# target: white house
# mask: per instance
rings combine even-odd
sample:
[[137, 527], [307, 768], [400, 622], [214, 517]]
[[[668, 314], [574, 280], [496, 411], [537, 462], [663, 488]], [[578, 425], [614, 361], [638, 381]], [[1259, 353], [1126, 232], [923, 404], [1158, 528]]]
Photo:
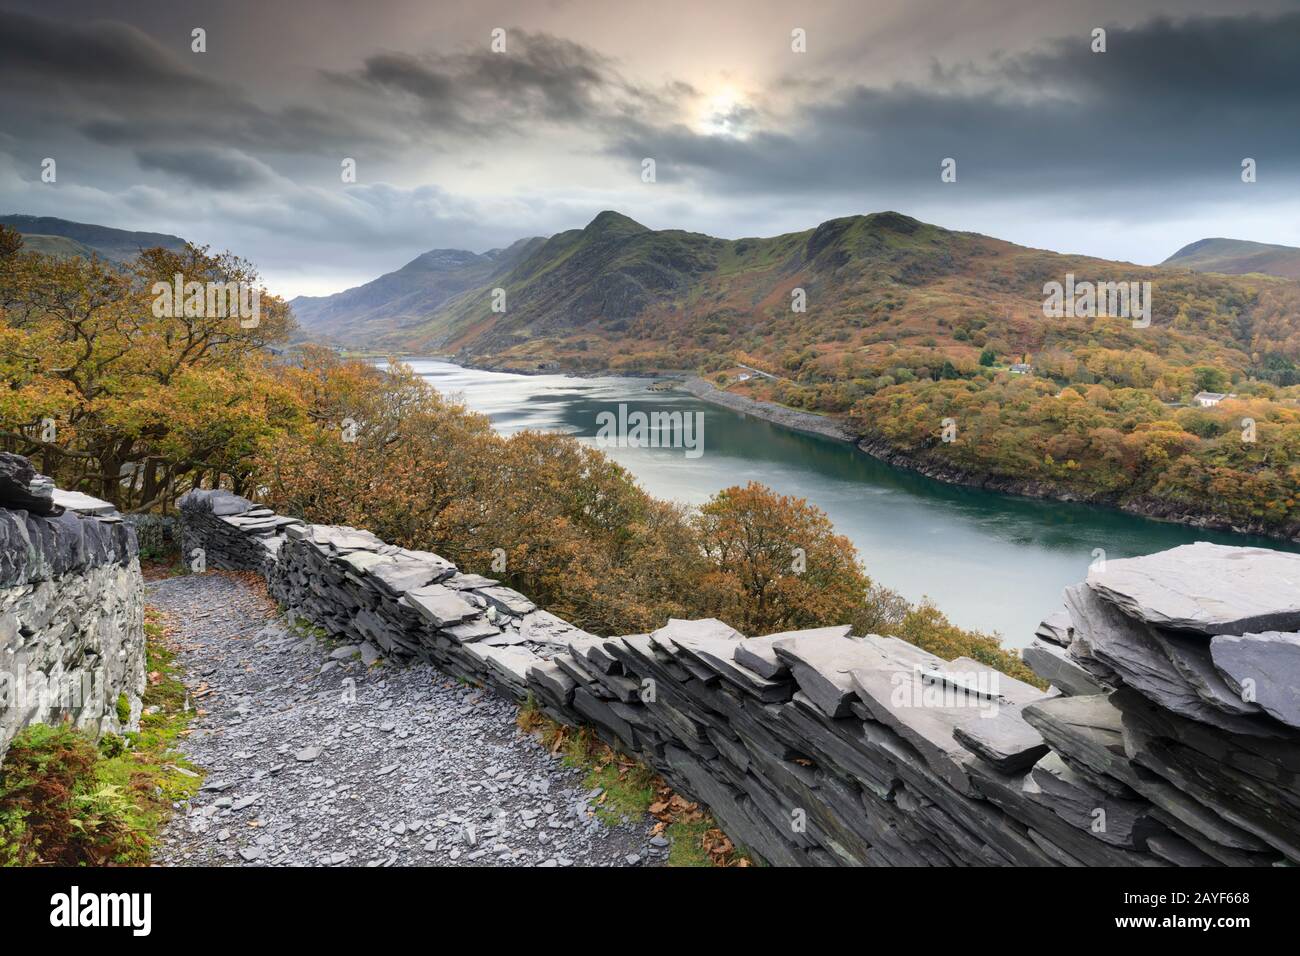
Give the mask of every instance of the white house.
[[1216, 405], [1225, 399], [1237, 398], [1236, 394], [1229, 394], [1201, 391], [1194, 396], [1193, 403], [1200, 407], [1211, 407]]

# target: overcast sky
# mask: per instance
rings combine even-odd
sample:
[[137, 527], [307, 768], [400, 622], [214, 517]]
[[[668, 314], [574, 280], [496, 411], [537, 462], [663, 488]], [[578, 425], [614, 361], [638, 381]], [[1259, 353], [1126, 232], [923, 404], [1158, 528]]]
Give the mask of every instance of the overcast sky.
[[[1284, 0], [1219, 2], [1038, 0], [825, 2], [564, 0], [441, 2], [437, 0], [223, 0], [0, 0], [0, 209], [174, 234], [251, 258], [276, 293], [321, 295], [365, 281], [433, 247], [485, 249], [582, 225], [609, 207], [656, 228], [685, 228], [728, 238], [806, 229], [827, 218], [888, 209], [1038, 247], [1152, 264], [1192, 240], [1217, 235], [1300, 246], [1300, 3]], [[957, 182], [940, 182], [940, 163], [956, 159]], [[57, 182], [40, 181], [45, 157], [57, 160]], [[1242, 183], [1241, 161], [1258, 163], [1258, 182]], [[657, 182], [642, 182], [642, 159], [655, 159]], [[342, 183], [343, 159], [356, 160], [357, 182]], [[1096, 27], [1106, 28], [1106, 53], [1090, 50]], [[205, 29], [207, 52], [192, 51], [193, 29]], [[505, 29], [505, 53], [491, 50], [493, 28]], [[795, 28], [806, 30], [806, 53], [791, 50]]]

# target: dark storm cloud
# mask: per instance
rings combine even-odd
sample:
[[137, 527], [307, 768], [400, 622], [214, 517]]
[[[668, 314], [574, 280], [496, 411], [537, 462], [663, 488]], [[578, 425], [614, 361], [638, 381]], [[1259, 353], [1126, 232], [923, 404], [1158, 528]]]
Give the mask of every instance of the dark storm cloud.
[[[260, 108], [240, 88], [197, 71], [136, 27], [109, 20], [60, 20], [0, 10], [0, 99], [9, 132], [19, 138], [48, 139], [51, 124], [61, 138], [74, 131], [99, 144], [134, 148], [156, 143], [170, 148], [180, 143], [261, 150], [312, 150], [342, 141], [354, 143], [374, 140], [374, 135], [359, 129], [346, 112], [337, 114], [311, 104], [273, 111]], [[231, 171], [214, 164], [207, 164], [218, 176], [213, 185], [228, 184]]]
[[109, 20], [86, 20], [68, 23], [0, 9], [0, 77], [7, 83], [40, 83], [60, 86], [97, 84], [112, 88], [144, 88], [165, 86], [173, 96], [197, 92], [211, 94], [220, 92], [218, 85], [180, 64], [171, 54], [135, 27]]
[[[479, 248], [580, 225], [601, 208], [617, 207], [649, 223], [731, 235], [768, 233], [854, 212], [896, 207], [934, 221], [1058, 248], [1159, 259], [1182, 243], [1234, 227], [1215, 218], [1255, 211], [1251, 238], [1294, 243], [1295, 191], [1283, 179], [1300, 175], [1300, 14], [1145, 20], [1142, 10], [1204, 9], [1216, 0], [1133, 0], [1138, 12], [1105, 0], [1126, 22], [1109, 26], [1107, 54], [1090, 52], [1087, 15], [1071, 0], [993, 0], [977, 6], [888, 0], [825, 10], [806, 56], [788, 52], [784, 5], [736, 0], [730, 28], [711, 5], [663, 2], [648, 20], [612, 15], [606, 2], [516, 6], [509, 0], [388, 0], [366, 8], [341, 0], [193, 3], [183, 0], [0, 0], [27, 13], [0, 12], [0, 211], [26, 211], [193, 236], [305, 274], [371, 276], [432, 245]], [[488, 49], [489, 25], [513, 22], [513, 10], [528, 28], [508, 28], [506, 54]], [[1111, 202], [1083, 241], [1078, 202]], [[190, 23], [207, 24], [213, 52], [189, 52]], [[1238, 165], [1246, 155], [1259, 160], [1260, 184], [1243, 190]], [[946, 156], [958, 160], [958, 187], [939, 184], [939, 163]], [[58, 186], [39, 181], [43, 157], [58, 158]], [[341, 158], [357, 158], [358, 182], [339, 180]], [[642, 157], [657, 161], [658, 185], [640, 181]], [[1215, 182], [1232, 196], [1206, 197]]]
[[518, 125], [539, 122], [587, 126], [619, 116], [648, 114], [670, 108], [674, 100], [692, 93], [688, 84], [674, 83], [659, 91], [637, 86], [620, 77], [608, 59], [580, 44], [542, 33], [508, 30], [506, 52], [495, 52], [483, 47], [451, 54], [380, 53], [367, 58], [359, 71], [326, 73], [338, 87], [364, 94], [392, 109], [394, 95], [400, 99], [397, 109], [409, 109], [412, 116], [440, 131], [494, 136]]
[[216, 148], [195, 147], [188, 148], [137, 150], [135, 154], [138, 164], [145, 169], [154, 169], [174, 174], [197, 185], [220, 189], [248, 188], [274, 182], [275, 175], [265, 164], [237, 150]]
[[1057, 38], [1040, 51], [1012, 59], [1001, 59], [989, 69], [967, 68], [973, 75], [986, 74], [1027, 88], [1058, 87], [1085, 101], [1113, 104], [1137, 99], [1187, 108], [1272, 107], [1295, 99], [1300, 92], [1300, 13], [1273, 17], [1251, 16], [1172, 20], [1160, 17], [1130, 30], [1109, 29], [1107, 54], [1092, 54], [1087, 38]]
[[1062, 187], [1169, 185], [1174, 181], [1236, 180], [1241, 159], [1251, 157], [1272, 175], [1296, 168], [1300, 144], [1300, 13], [1270, 18], [1158, 20], [1133, 28], [1109, 28], [1107, 53], [1091, 53], [1088, 34], [1057, 39], [1030, 54], [935, 70], [931, 86], [851, 87], [798, 102], [776, 125], [747, 138], [705, 135], [681, 125], [624, 124], [612, 149], [619, 155], [656, 157], [660, 173], [731, 192], [827, 193], [882, 185], [907, 188], [937, 182], [942, 158], [957, 158], [959, 182], [995, 187], [1004, 194]]
[[[481, 48], [448, 54], [415, 55], [394, 52], [371, 55], [355, 71], [322, 70], [306, 101], [267, 109], [235, 85], [202, 74], [136, 27], [107, 20], [62, 21], [0, 10], [0, 97], [10, 133], [46, 140], [50, 116], [57, 116], [60, 136], [75, 131], [97, 144], [127, 148], [138, 155], [146, 168], [178, 173], [190, 182], [224, 188], [257, 178], [249, 165], [219, 152], [231, 147], [249, 153], [341, 153], [372, 145], [399, 156], [403, 151], [455, 148], [457, 137], [489, 138], [523, 134], [540, 123], [592, 129], [609, 120], [630, 117], [651, 118], [673, 108], [674, 100], [692, 93], [688, 84], [672, 82], [659, 89], [640, 88], [619, 77], [607, 59], [583, 45], [541, 33], [509, 30], [505, 55]], [[177, 143], [210, 150], [205, 159], [191, 163], [174, 161]]]

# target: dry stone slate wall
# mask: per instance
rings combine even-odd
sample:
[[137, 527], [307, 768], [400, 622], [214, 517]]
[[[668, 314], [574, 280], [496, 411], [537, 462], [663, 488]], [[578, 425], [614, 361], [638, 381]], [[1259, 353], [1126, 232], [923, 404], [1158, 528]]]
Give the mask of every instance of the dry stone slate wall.
[[1202, 544], [1110, 563], [1066, 593], [1066, 607], [1043, 622], [1025, 659], [1053, 684], [1046, 693], [966, 658], [948, 662], [894, 637], [850, 634], [845, 626], [747, 638], [718, 620], [672, 621], [653, 633], [598, 638], [534, 606], [527, 597], [490, 579], [462, 572], [439, 555], [390, 546], [365, 530], [298, 523], [223, 492], [196, 491], [181, 502], [185, 542], [204, 551], [207, 566], [260, 570], [280, 604], [341, 640], [400, 661], [421, 659], [522, 702], [529, 695], [558, 722], [591, 725], [608, 743], [652, 766], [683, 792], [707, 804], [730, 835], [763, 861], [780, 865], [1026, 865], [1253, 866], [1300, 862], [1300, 555]]
[[[96, 734], [133, 728], [139, 717], [145, 681], [142, 584], [134, 533], [110, 504], [81, 494], [60, 491], [21, 457], [0, 452], [0, 756], [18, 731], [31, 723], [71, 722]], [[119, 716], [119, 703], [124, 696], [129, 715], [124, 722]]]

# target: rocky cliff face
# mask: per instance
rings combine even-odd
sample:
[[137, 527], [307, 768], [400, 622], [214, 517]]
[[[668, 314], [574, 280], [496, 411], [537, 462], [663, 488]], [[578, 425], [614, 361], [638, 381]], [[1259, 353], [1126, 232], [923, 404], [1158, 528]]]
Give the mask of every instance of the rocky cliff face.
[[732, 838], [766, 862], [782, 865], [1000, 865], [1263, 866], [1300, 862], [1300, 555], [1200, 544], [1110, 564], [1067, 592], [1067, 607], [1045, 619], [1025, 660], [1053, 684], [1044, 692], [968, 659], [946, 661], [888, 635], [851, 635], [847, 626], [746, 638], [719, 620], [673, 621], [650, 634], [599, 638], [562, 621], [497, 581], [463, 573], [435, 554], [394, 547], [363, 530], [292, 522], [222, 492], [193, 492], [182, 505], [186, 539], [205, 552], [208, 566], [242, 567], [268, 574], [270, 592], [286, 609], [378, 659], [423, 660], [521, 702], [530, 696], [555, 721], [592, 726], [609, 744], [657, 769], [679, 790], [708, 805]]
[[0, 755], [18, 730], [32, 723], [55, 723], [66, 720], [97, 734], [137, 726], [145, 683], [145, 656], [143, 626], [143, 591], [134, 532], [108, 503], [73, 493], [59, 492], [22, 457], [0, 453]]

